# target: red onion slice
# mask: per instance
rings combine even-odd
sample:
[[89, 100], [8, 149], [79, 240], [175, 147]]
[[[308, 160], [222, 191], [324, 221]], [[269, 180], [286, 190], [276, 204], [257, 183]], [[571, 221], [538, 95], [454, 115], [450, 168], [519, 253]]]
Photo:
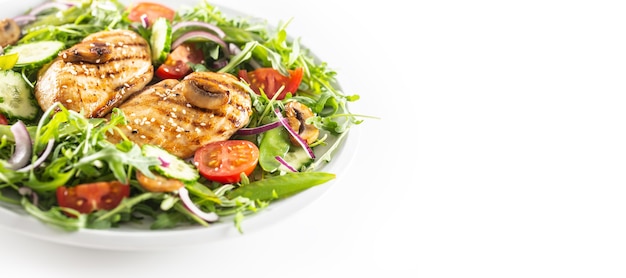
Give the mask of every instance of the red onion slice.
[[210, 30], [211, 31], [215, 33], [218, 37], [222, 38], [226, 37], [224, 31], [217, 26], [212, 24], [203, 22], [195, 21], [183, 21], [185, 22], [180, 22], [172, 26], [172, 33], [173, 33], [182, 28], [191, 27], [199, 27]]
[[201, 38], [209, 40], [219, 44], [222, 48], [226, 56], [230, 56], [230, 51], [225, 41], [220, 38], [214, 34], [204, 31], [191, 31], [182, 35], [173, 42], [171, 48], [174, 49], [186, 41], [196, 38]]
[[18, 121], [9, 128], [13, 134], [15, 142], [15, 150], [12, 156], [8, 161], [10, 165], [11, 169], [15, 170], [23, 167], [27, 165], [32, 155], [32, 143], [30, 135], [25, 124], [21, 121]]
[[32, 15], [21, 15], [13, 18], [17, 25], [21, 27], [31, 22], [36, 20], [36, 16]]
[[277, 121], [272, 123], [256, 127], [248, 128], [242, 128], [237, 131], [237, 135], [252, 135], [259, 134], [277, 127], [282, 125], [280, 121]]
[[160, 159], [161, 165], [161, 166], [166, 168], [169, 167], [170, 163], [170, 162], [166, 160], [161, 157], [158, 157], [159, 161]]
[[279, 121], [288, 131], [296, 140], [307, 152], [308, 156], [313, 159], [315, 158], [314, 152], [313, 151], [305, 140], [301, 137], [299, 135], [288, 123], [286, 119], [282, 116], [282, 113], [278, 110], [280, 109], [275, 109], [274, 111]]
[[147, 28], [149, 28], [150, 24], [148, 18], [149, 17], [145, 14], [142, 14], [140, 17], [142, 27]]
[[203, 211], [194, 204], [189, 195], [189, 194], [188, 190], [184, 187], [183, 187], [178, 190], [178, 194], [182, 202], [187, 209], [194, 214], [204, 220], [208, 222], [213, 222], [218, 221], [219, 217], [216, 213], [212, 212], [207, 213]]
[[18, 191], [22, 196], [26, 196], [29, 195], [32, 197], [32, 201], [33, 205], [37, 206], [38, 204], [38, 196], [31, 188], [27, 187], [20, 187], [18, 190]]
[[279, 156], [275, 156], [275, 159], [278, 161], [284, 166], [293, 172], [298, 172], [298, 171], [286, 162], [283, 158]]
[[39, 166], [45, 161], [52, 151], [54, 146], [55, 141], [54, 139], [50, 139], [47, 144], [46, 147], [42, 153], [37, 160], [33, 163], [17, 170], [15, 171], [20, 172], [26, 172], [31, 170]]
[[34, 16], [38, 15], [44, 11], [50, 9], [55, 8], [59, 10], [65, 10], [74, 5], [70, 3], [52, 2], [46, 2], [32, 9], [28, 14]]

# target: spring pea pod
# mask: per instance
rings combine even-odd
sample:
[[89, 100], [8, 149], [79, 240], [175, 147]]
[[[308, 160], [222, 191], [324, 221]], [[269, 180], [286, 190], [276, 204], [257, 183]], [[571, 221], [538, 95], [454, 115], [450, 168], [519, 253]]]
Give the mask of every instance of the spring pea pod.
[[259, 200], [266, 201], [288, 197], [310, 188], [327, 182], [335, 178], [336, 174], [321, 172], [290, 172], [283, 175], [270, 177], [244, 185], [228, 193], [227, 196], [230, 199], [240, 196], [255, 200]]
[[276, 156], [284, 157], [289, 150], [290, 144], [288, 133], [285, 128], [279, 127], [267, 131], [264, 133], [259, 146], [259, 151], [260, 155], [259, 160], [259, 164], [265, 172], [273, 172], [277, 170], [280, 166], [280, 161], [276, 160]]

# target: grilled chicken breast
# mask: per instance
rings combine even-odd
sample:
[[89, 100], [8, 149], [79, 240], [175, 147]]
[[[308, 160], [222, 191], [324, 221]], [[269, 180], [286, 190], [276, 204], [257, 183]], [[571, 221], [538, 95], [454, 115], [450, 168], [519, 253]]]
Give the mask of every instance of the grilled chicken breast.
[[[132, 141], [140, 145], [147, 144], [157, 145], [181, 158], [190, 158], [198, 148], [211, 142], [227, 140], [237, 131], [248, 124], [252, 112], [250, 95], [236, 77], [230, 74], [207, 72], [193, 72], [182, 80], [167, 79], [148, 87], [133, 96], [118, 107], [127, 118], [128, 124], [121, 127], [125, 135]], [[117, 134], [112, 134], [108, 139], [113, 142], [119, 142], [121, 137]]]
[[100, 32], [89, 35], [83, 41], [72, 47], [59, 53], [58, 57], [40, 71], [35, 88], [35, 96], [42, 109], [46, 110], [56, 102], [60, 102], [68, 109], [83, 113], [87, 117], [103, 117], [133, 94], [143, 89], [152, 79], [154, 71], [151, 61], [151, 54], [148, 42], [137, 33], [127, 30], [113, 30]]

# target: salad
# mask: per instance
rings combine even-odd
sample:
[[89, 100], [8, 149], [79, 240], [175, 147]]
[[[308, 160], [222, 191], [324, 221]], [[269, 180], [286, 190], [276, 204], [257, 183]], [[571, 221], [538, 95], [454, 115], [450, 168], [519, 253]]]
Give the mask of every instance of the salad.
[[[359, 95], [345, 95], [336, 84], [336, 73], [311, 54], [308, 49], [287, 34], [288, 22], [275, 27], [262, 20], [229, 16], [210, 3], [201, 1], [194, 5], [175, 8], [152, 2], [136, 2], [126, 5], [116, 0], [67, 0], [46, 2], [12, 18], [1, 19], [0, 52], [0, 200], [3, 204], [23, 208], [28, 214], [44, 223], [69, 231], [84, 229], [108, 229], [134, 223], [147, 223], [150, 229], [170, 229], [183, 226], [209, 226], [228, 217], [240, 232], [243, 219], [278, 201], [334, 179], [336, 174], [323, 171], [323, 166], [330, 161], [351, 127], [362, 122], [359, 116], [348, 112], [347, 103], [358, 100]], [[177, 87], [170, 87], [166, 84], [192, 84], [207, 90], [185, 105], [190, 108], [207, 105], [189, 118], [205, 117], [204, 112], [233, 101], [219, 102], [225, 84], [236, 87], [249, 103], [249, 114], [223, 139], [218, 138], [194, 148], [188, 129], [175, 136], [188, 141], [193, 153], [189, 155], [168, 148], [165, 141], [140, 141], [130, 126], [138, 121], [124, 108], [135, 96], [107, 101], [109, 111], [89, 114], [86, 108], [74, 106], [66, 90], [68, 86], [89, 86], [71, 79], [63, 81], [61, 77], [43, 79], [62, 59], [66, 64], [99, 69], [116, 59], [104, 45], [89, 43], [88, 51], [77, 47], [95, 35], [113, 31], [136, 34], [139, 41], [146, 41], [149, 76], [136, 92], [163, 89], [178, 97]], [[45, 81], [59, 85], [53, 102], [46, 103], [44, 94], [52, 94], [49, 87], [42, 88]], [[226, 83], [202, 85], [206, 76], [228, 77]], [[118, 81], [121, 74], [102, 76], [97, 86]], [[157, 101], [142, 104], [141, 110], [170, 105]], [[203, 122], [197, 132], [217, 132]], [[135, 84], [114, 87], [124, 93]], [[238, 104], [236, 112], [247, 110]], [[231, 116], [211, 114], [209, 118]]]

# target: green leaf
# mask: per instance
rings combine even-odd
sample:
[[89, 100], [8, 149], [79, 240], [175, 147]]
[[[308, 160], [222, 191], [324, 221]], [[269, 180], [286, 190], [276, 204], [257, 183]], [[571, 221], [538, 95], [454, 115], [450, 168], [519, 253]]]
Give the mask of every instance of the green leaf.
[[226, 196], [231, 199], [241, 196], [254, 200], [259, 200], [266, 201], [288, 197], [312, 187], [325, 183], [335, 178], [335, 174], [322, 172], [291, 172], [283, 175], [270, 177], [257, 181], [235, 189], [229, 192]]
[[144, 173], [150, 172], [149, 167], [161, 164], [157, 157], [148, 157], [144, 156], [139, 146], [135, 145], [127, 152], [120, 150], [113, 144], [109, 143], [101, 143], [105, 146], [100, 150], [88, 156], [81, 158], [74, 166], [80, 169], [82, 167], [96, 162], [97, 161], [104, 161], [110, 168], [117, 179], [123, 183], [128, 183], [129, 179], [126, 167], [128, 166], [133, 167]]

